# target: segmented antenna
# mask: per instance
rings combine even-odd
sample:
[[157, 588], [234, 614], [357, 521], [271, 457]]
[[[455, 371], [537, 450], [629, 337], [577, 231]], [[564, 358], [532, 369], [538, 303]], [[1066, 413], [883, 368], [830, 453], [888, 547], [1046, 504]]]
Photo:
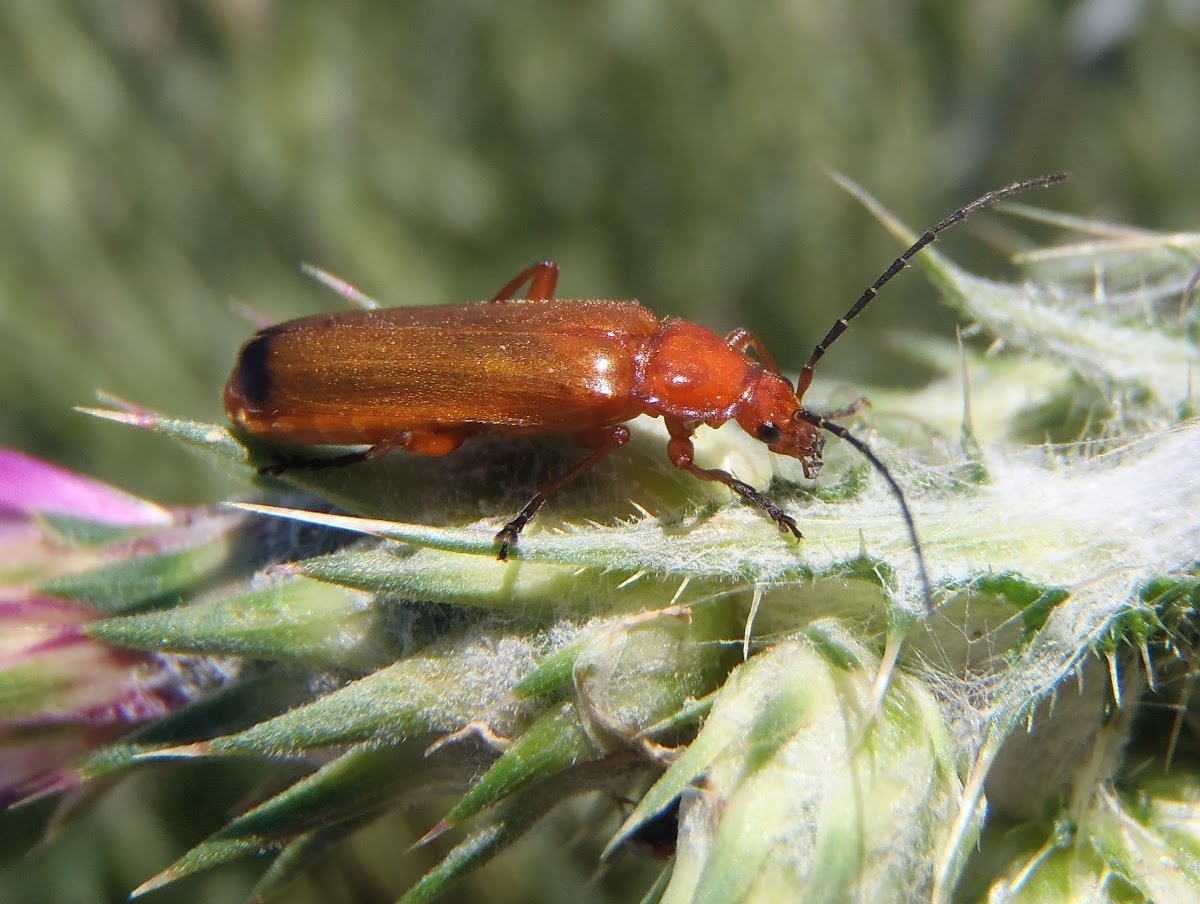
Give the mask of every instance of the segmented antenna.
[[971, 213], [991, 205], [1007, 197], [1030, 188], [1047, 186], [1064, 181], [1070, 176], [1066, 173], [1059, 173], [1017, 182], [989, 192], [959, 209], [926, 232], [894, 261], [864, 292], [855, 304], [833, 326], [821, 342], [817, 344], [808, 362], [803, 366], [798, 379], [796, 395], [801, 399], [811, 383], [815, 366], [829, 348], [845, 331], [851, 321], [860, 314], [876, 297], [883, 286], [908, 266], [915, 255], [935, 241], [943, 231], [965, 220]]

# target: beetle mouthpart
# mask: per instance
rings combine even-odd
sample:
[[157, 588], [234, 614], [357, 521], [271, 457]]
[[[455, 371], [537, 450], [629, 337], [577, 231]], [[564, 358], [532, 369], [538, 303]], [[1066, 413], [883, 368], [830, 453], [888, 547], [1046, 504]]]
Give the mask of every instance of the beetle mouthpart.
[[805, 477], [810, 480], [815, 480], [823, 467], [822, 455], [826, 440], [825, 434], [815, 431], [810, 441], [810, 450], [809, 454], [800, 458]]

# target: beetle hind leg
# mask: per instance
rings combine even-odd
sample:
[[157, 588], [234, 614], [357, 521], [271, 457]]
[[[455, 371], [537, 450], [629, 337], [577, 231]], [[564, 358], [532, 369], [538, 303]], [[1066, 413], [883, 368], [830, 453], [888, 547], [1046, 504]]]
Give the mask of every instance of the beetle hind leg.
[[548, 500], [565, 486], [590, 470], [600, 461], [614, 450], [627, 443], [630, 437], [630, 430], [622, 424], [603, 431], [603, 439], [590, 455], [561, 477], [542, 486], [516, 517], [507, 523], [494, 537], [498, 547], [497, 558], [502, 561], [507, 560], [509, 551], [516, 546], [521, 532], [538, 511]]
[[396, 435], [377, 443], [362, 451], [323, 458], [307, 458], [284, 459], [258, 469], [258, 474], [266, 476], [278, 476], [293, 470], [320, 470], [344, 467], [380, 458], [394, 449], [409, 447], [414, 435], [409, 431], [402, 431]]
[[491, 300], [494, 303], [513, 299], [524, 284], [528, 283], [529, 287], [524, 297], [527, 300], [546, 301], [553, 298], [557, 284], [559, 269], [558, 265], [551, 261], [543, 261], [534, 264], [522, 271], [501, 289]]

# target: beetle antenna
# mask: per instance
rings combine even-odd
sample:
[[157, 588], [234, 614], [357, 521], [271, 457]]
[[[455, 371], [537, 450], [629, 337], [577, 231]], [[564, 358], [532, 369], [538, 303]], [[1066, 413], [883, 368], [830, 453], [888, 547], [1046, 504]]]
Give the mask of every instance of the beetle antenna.
[[797, 411], [797, 416], [818, 428], [826, 431], [851, 444], [861, 453], [884, 478], [899, 504], [911, 541], [917, 562], [918, 571], [925, 599], [927, 616], [932, 615], [934, 608], [934, 596], [921, 542], [918, 535], [915, 522], [901, 486], [884, 464], [865, 442], [855, 436], [845, 427], [830, 420], [824, 416], [807, 411], [802, 408]]
[[909, 266], [911, 258], [935, 241], [943, 231], [965, 220], [971, 213], [991, 205], [1013, 194], [1035, 187], [1044, 187], [1066, 180], [1070, 174], [1060, 173], [1017, 182], [989, 192], [957, 210], [921, 236], [888, 267], [862, 295], [850, 309], [834, 324], [825, 337], [815, 348], [809, 360], [803, 367], [798, 378], [796, 394], [801, 399], [811, 383], [815, 366], [829, 348], [845, 331], [850, 321], [859, 315], [875, 298], [881, 288], [901, 271]]

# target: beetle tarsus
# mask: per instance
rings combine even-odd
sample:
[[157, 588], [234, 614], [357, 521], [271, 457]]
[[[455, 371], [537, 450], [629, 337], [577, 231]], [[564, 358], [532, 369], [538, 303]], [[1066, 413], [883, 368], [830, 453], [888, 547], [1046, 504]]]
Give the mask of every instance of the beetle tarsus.
[[796, 522], [792, 517], [782, 513], [776, 521], [781, 533], [791, 532], [796, 539], [805, 539]]
[[520, 516], [508, 523], [495, 535], [494, 541], [498, 544], [497, 557], [499, 561], [507, 561], [510, 550], [517, 545], [519, 534], [529, 519]]
[[734, 479], [728, 485], [738, 494], [761, 509], [775, 521], [781, 533], [791, 532], [796, 539], [805, 539], [795, 519], [783, 512], [781, 508], [769, 497], [741, 481]]

